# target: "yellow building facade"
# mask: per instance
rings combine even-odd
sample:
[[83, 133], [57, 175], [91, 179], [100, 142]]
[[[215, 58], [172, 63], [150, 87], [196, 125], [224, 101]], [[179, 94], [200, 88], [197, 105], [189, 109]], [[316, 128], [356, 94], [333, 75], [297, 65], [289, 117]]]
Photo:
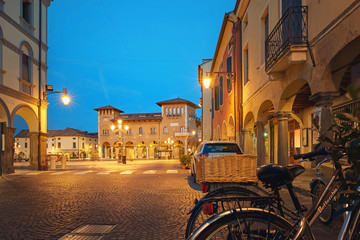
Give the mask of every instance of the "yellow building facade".
[[[346, 107], [359, 107], [359, 101], [352, 101], [346, 97], [346, 88], [351, 84], [360, 83], [360, 2], [347, 0], [341, 1], [332, 0], [326, 1], [295, 0], [265, 1], [237, 0], [233, 11], [229, 12], [224, 19], [221, 36], [225, 41], [219, 41], [212, 68], [211, 75], [215, 77], [223, 58], [230, 40], [234, 39], [235, 50], [232, 54], [234, 59], [233, 66], [235, 77], [235, 85], [238, 92], [234, 100], [235, 108], [236, 135], [238, 141], [246, 153], [255, 153], [258, 157], [258, 165], [269, 163], [278, 163], [284, 165], [291, 163], [298, 163], [292, 158], [294, 154], [306, 152], [313, 150], [318, 134], [312, 127], [312, 118], [318, 118], [323, 132], [331, 123], [331, 112], [340, 111]], [[220, 123], [219, 127], [217, 135], [221, 135], [224, 131]], [[215, 115], [214, 123], [219, 121]]]
[[[100, 158], [109, 159], [121, 159], [122, 155], [129, 159], [159, 159], [178, 158], [182, 155], [194, 151], [200, 139], [201, 134], [200, 125], [200, 121], [196, 117], [195, 111], [199, 106], [187, 100], [179, 98], [176, 98], [156, 103], [161, 107], [161, 112], [153, 113], [141, 113], [125, 114], [123, 111], [109, 105], [95, 109], [98, 113], [98, 131], [99, 153]], [[115, 125], [115, 129], [111, 129], [111, 125]]]
[[23, 0], [2, 0], [0, 3], [0, 107], [0, 132], [2, 136], [0, 141], [1, 149], [0, 159], [2, 173], [9, 173], [14, 172], [13, 162], [14, 148], [14, 134], [15, 130], [13, 124], [14, 116], [18, 115], [25, 119], [28, 125], [30, 131], [29, 136], [31, 144], [30, 150], [30, 169], [43, 169], [45, 165], [46, 151], [47, 111], [47, 102], [44, 96], [45, 87], [47, 80], [47, 67], [46, 63], [48, 46], [47, 45], [47, 10], [52, 0], [33, 0], [29, 1]]

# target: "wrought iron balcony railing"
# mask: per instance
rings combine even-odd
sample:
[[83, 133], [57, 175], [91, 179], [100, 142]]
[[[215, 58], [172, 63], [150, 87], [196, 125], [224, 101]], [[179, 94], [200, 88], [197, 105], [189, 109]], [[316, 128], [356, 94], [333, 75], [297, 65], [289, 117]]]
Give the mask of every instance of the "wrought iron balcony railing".
[[266, 60], [265, 65], [266, 71], [275, 64], [277, 60], [291, 45], [307, 45], [308, 41], [308, 8], [305, 6], [298, 6], [294, 7], [289, 7], [284, 14], [267, 38], [265, 42], [265, 54]]

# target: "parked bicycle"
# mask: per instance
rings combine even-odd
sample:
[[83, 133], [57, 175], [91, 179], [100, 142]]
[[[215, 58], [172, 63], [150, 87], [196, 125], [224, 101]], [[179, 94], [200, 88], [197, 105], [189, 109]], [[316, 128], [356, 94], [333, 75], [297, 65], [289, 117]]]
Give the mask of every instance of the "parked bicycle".
[[[189, 239], [273, 239], [291, 239], [296, 240], [301, 239], [314, 240], [315, 238], [310, 228], [318, 217], [322, 214], [335, 195], [342, 192], [342, 197], [347, 204], [345, 220], [338, 238], [342, 240], [351, 240], [360, 239], [360, 213], [358, 205], [358, 200], [353, 200], [349, 198], [347, 193], [349, 190], [358, 192], [360, 188], [356, 188], [357, 184], [348, 184], [346, 181], [351, 179], [351, 174], [343, 174], [342, 166], [337, 161], [335, 164], [335, 170], [326, 187], [320, 196], [306, 215], [304, 209], [300, 204], [298, 199], [292, 190], [292, 181], [305, 170], [299, 165], [283, 167], [279, 165], [272, 164], [261, 167], [258, 173], [259, 180], [272, 189], [280, 188], [286, 186], [289, 192], [297, 213], [299, 213], [300, 218], [296, 218], [288, 219], [282, 215], [280, 211], [276, 212], [273, 206], [280, 199], [268, 197], [242, 197], [231, 199], [234, 201], [242, 201], [246, 199], [257, 201], [263, 200], [267, 207], [242, 207], [240, 203], [234, 208], [220, 213], [210, 218], [206, 221], [191, 235]], [[321, 150], [305, 154], [294, 156], [295, 160], [299, 158], [313, 160], [317, 156], [325, 156], [329, 154], [323, 148]]]

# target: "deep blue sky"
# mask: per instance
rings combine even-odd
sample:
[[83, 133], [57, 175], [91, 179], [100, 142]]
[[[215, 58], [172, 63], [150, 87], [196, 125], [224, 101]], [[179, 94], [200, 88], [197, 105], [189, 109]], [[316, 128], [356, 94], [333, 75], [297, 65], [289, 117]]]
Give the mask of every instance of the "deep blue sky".
[[180, 1], [158, 0], [54, 0], [48, 10], [48, 54], [47, 63], [49, 67], [47, 76], [48, 84], [53, 85], [55, 90], [67, 89], [73, 101], [67, 106], [63, 106], [59, 99], [60, 95], [56, 94], [49, 96], [48, 117], [48, 129], [59, 129], [70, 127], [92, 132], [97, 132], [97, 112], [92, 109], [110, 104], [128, 113], [149, 112], [160, 112], [160, 108], [156, 102], [178, 97], [186, 99], [198, 104], [201, 94], [199, 85], [197, 81], [197, 67], [201, 62], [203, 58], [213, 58], [223, 18], [225, 13], [233, 10], [236, 0], [184, 0]]

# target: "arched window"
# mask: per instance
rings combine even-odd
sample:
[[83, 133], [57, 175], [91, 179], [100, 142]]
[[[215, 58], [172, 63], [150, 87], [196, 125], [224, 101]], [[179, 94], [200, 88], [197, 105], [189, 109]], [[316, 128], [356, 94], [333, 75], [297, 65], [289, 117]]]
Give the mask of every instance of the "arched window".
[[130, 135], [131, 135], [131, 129], [130, 127], [127, 131], [127, 134]]
[[165, 115], [168, 115], [168, 110], [169, 109], [165, 108]]
[[143, 134], [143, 128], [141, 126], [139, 129], [139, 134]]
[[173, 115], [176, 115], [176, 108], [174, 106], [173, 111]]
[[169, 108], [169, 116], [173, 115], [172, 114], [172, 108]]
[[168, 128], [166, 127], [163, 128], [163, 133], [168, 133]]
[[181, 133], [185, 132], [184, 131], [184, 127], [181, 127], [180, 130]]
[[177, 107], [177, 115], [180, 115], [180, 109], [181, 108]]
[[185, 108], [181, 107], [181, 114], [184, 114], [184, 109]]
[[20, 87], [19, 91], [30, 95], [32, 94], [32, 58], [33, 54], [32, 50], [30, 46], [27, 42], [23, 42], [20, 47], [21, 51], [20, 62]]

